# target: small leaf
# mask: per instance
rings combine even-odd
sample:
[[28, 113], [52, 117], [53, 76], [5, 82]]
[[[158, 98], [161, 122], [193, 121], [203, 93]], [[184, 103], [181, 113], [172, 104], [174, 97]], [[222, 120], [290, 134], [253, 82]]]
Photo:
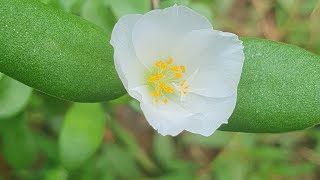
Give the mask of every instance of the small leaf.
[[171, 163], [174, 159], [175, 155], [175, 150], [174, 143], [172, 137], [168, 136], [164, 136], [157, 134], [154, 135], [153, 144], [153, 150], [155, 157], [160, 164], [164, 167], [165, 167]]
[[9, 77], [2, 74], [0, 74], [0, 120], [3, 119], [7, 119], [16, 115], [26, 106], [31, 95], [32, 91], [33, 90], [29, 87]]
[[106, 33], [111, 34], [113, 28], [116, 22], [116, 19], [113, 14], [110, 8], [105, 5], [104, 6], [103, 0], [86, 0], [82, 8], [81, 16], [85, 19], [97, 25], [103, 29]]
[[[311, 173], [316, 171], [314, 170], [318, 167], [317, 166], [309, 162], [306, 162], [297, 164], [287, 163], [279, 163], [276, 165], [272, 166], [269, 168], [267, 173], [271, 174], [274, 176], [288, 177], [288, 178], [292, 177], [292, 178], [305, 175], [309, 175]], [[274, 178], [269, 178], [272, 179]]]
[[101, 143], [103, 135], [105, 122], [105, 117], [104, 112], [100, 104], [76, 104], [71, 108], [69, 109], [65, 117], [64, 123], [61, 132], [59, 140], [59, 145], [60, 159], [62, 163], [66, 168], [73, 169], [78, 168], [80, 165], [94, 154]]
[[195, 11], [202, 15], [203, 15], [209, 19], [211, 19], [213, 16], [212, 11], [208, 5], [203, 3], [199, 3], [195, 2], [196, 3], [192, 3], [190, 7]]
[[108, 117], [107, 126], [109, 126], [112, 131], [115, 138], [115, 139], [125, 146], [131, 153], [133, 153], [138, 163], [142, 166], [145, 171], [152, 174], [152, 173], [156, 173], [158, 172], [158, 168], [156, 166], [143, 149], [141, 149], [136, 141], [136, 139], [131, 135], [116, 122], [118, 121], [113, 120], [109, 118]]
[[13, 168], [18, 169], [22, 169], [30, 167], [33, 163], [36, 157], [37, 153], [37, 148], [34, 137], [26, 123], [24, 119], [23, 115], [20, 115], [14, 119], [10, 120], [6, 129], [3, 133], [2, 140], [2, 150], [3, 156], [9, 165]]
[[225, 0], [223, 1], [213, 1], [214, 5], [213, 6], [215, 14], [220, 14], [218, 13], [225, 15], [227, 15], [227, 12], [228, 14], [233, 6], [234, 2], [234, 0]]
[[285, 10], [289, 12], [294, 6], [296, 2], [295, 0], [278, 0], [277, 4], [278, 2]]
[[284, 26], [288, 19], [288, 13], [281, 5], [277, 5], [275, 10], [276, 20], [277, 26], [280, 27]]
[[274, 147], [268, 146], [264, 146], [260, 147], [254, 147], [249, 151], [251, 158], [255, 159], [259, 161], [285, 161], [290, 157], [287, 149], [282, 149]]
[[58, 4], [61, 4], [63, 10], [67, 12], [77, 13], [77, 10], [79, 6], [81, 6], [84, 1], [85, 0], [56, 0], [60, 3]]
[[127, 0], [109, 0], [105, 1], [107, 5], [109, 5], [112, 9], [114, 13], [118, 19], [125, 15], [130, 14], [143, 14], [149, 11], [151, 8], [150, 0], [141, 0], [137, 1]]
[[198, 178], [192, 176], [192, 175], [189, 174], [189, 172], [177, 172], [179, 173], [173, 172], [175, 173], [166, 174], [162, 176], [154, 178], [151, 179], [158, 180], [193, 180]]
[[58, 156], [58, 146], [54, 139], [42, 134], [35, 134], [35, 136], [36, 142], [40, 152], [44, 154], [45, 156], [46, 157], [53, 162], [58, 163], [57, 161], [59, 157]]
[[68, 174], [67, 170], [63, 169], [65, 168], [59, 167], [54, 168], [50, 169], [45, 172], [45, 176], [44, 180], [67, 180], [68, 178]]
[[252, 132], [282, 132], [293, 131], [308, 128], [320, 123], [320, 56], [308, 52], [298, 47], [281, 43], [258, 39], [242, 39], [244, 43], [246, 57], [240, 82], [238, 89], [238, 101], [234, 112], [229, 120], [228, 124], [222, 126], [220, 129], [229, 131]]
[[138, 167], [136, 162], [135, 161], [133, 152], [128, 151], [125, 149], [116, 144], [110, 144], [104, 149], [105, 157], [106, 159], [103, 160], [107, 161], [109, 165], [110, 164], [113, 166], [108, 168], [112, 168], [113, 173], [117, 173], [115, 174], [125, 179], [139, 179], [140, 173], [137, 167]]
[[51, 6], [57, 8], [62, 8], [60, 3], [59, 0], [38, 0], [43, 3]]

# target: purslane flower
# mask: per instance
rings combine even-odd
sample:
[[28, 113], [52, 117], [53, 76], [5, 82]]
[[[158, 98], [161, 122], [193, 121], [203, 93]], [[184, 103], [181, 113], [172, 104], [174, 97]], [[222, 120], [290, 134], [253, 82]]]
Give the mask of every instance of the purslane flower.
[[126, 15], [118, 21], [113, 30], [110, 42], [114, 48], [114, 60], [116, 69], [123, 84], [130, 96], [138, 100], [142, 110], [149, 124], [161, 134], [175, 136], [184, 130], [206, 136], [211, 135], [218, 127], [227, 122], [235, 107], [237, 98], [237, 87], [239, 82], [244, 60], [243, 46], [237, 35], [230, 33], [214, 30], [210, 22], [203, 16], [186, 7], [176, 5], [162, 10], [154, 10], [142, 15], [138, 14]]

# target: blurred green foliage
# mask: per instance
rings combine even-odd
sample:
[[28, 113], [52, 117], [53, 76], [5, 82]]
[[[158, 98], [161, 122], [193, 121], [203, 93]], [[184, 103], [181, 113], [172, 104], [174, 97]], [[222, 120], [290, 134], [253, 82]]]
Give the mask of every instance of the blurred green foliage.
[[103, 137], [104, 126], [105, 122], [104, 111], [100, 105], [101, 104], [76, 104], [70, 108], [65, 116], [63, 126], [60, 133], [59, 144], [60, 159], [62, 164], [67, 168], [74, 169], [81, 165], [82, 163], [95, 153], [101, 142]]
[[[143, 118], [138, 103], [127, 95], [111, 102], [98, 104], [75, 104], [50, 97], [38, 92], [33, 92], [26, 86], [0, 74], [0, 179], [28, 179], [63, 180], [70, 179], [83, 180], [100, 179], [104, 180], [121, 179], [179, 179], [183, 180], [194, 179], [243, 180], [278, 179], [320, 179], [320, 134], [319, 126], [305, 131], [279, 134], [252, 134], [223, 132], [219, 131], [207, 138], [189, 133], [184, 133], [174, 138], [161, 136], [154, 132]], [[246, 1], [238, 0], [165, 0], [160, 3], [161, 8], [170, 6], [176, 3], [188, 6], [208, 17], [217, 29], [234, 32], [246, 37], [262, 37], [298, 45], [316, 53], [320, 54], [320, 1], [316, 0], [305, 1], [301, 0]], [[59, 9], [75, 14], [96, 24], [109, 33], [118, 18], [127, 13], [143, 13], [149, 11], [151, 7], [150, 0], [42, 0], [41, 1]]]
[[33, 89], [16, 81], [9, 77], [5, 77], [1, 74], [0, 81], [0, 108], [1, 106], [0, 113], [0, 119], [6, 119], [11, 117], [17, 114], [22, 109], [26, 106], [31, 95], [32, 90]]

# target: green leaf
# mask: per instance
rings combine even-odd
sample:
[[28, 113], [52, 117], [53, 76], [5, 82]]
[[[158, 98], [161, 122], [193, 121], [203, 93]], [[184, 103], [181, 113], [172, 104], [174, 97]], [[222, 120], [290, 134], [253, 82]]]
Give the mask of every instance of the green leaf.
[[298, 164], [286, 163], [279, 163], [276, 165], [271, 166], [267, 171], [266, 173], [268, 173], [271, 177], [267, 179], [273, 179], [272, 176], [272, 175], [276, 177], [276, 176], [287, 177], [295, 177], [305, 175], [307, 175], [315, 171], [316, 167], [317, 166], [313, 164], [308, 162], [303, 162]]
[[103, 151], [104, 155], [103, 159], [106, 163], [104, 167], [109, 169], [107, 170], [113, 173], [111, 174], [115, 174], [118, 176], [122, 177], [122, 179], [139, 179], [140, 173], [136, 162], [135, 161], [134, 156], [134, 152], [129, 151], [120, 146], [116, 144], [109, 144]]
[[229, 131], [252, 132], [280, 132], [293, 131], [312, 127], [320, 122], [320, 70], [320, 56], [315, 55], [295, 46], [266, 40], [256, 39], [243, 39], [245, 50], [245, 61], [242, 75], [238, 89], [238, 100], [236, 108], [227, 125], [223, 125], [220, 129]]
[[104, 29], [106, 33], [111, 34], [113, 28], [116, 22], [116, 19], [113, 14], [110, 8], [111, 7], [109, 7], [105, 5], [103, 0], [86, 0], [82, 8], [82, 11], [81, 16], [85, 19], [95, 24]]
[[290, 157], [289, 154], [288, 150], [283, 148], [284, 149], [282, 149], [275, 147], [267, 146], [263, 146], [259, 145], [262, 147], [255, 147], [250, 150], [250, 156], [258, 161], [264, 161], [262, 162], [271, 161], [285, 161]]
[[55, 163], [59, 163], [57, 162], [59, 158], [58, 155], [58, 146], [54, 139], [42, 134], [35, 134], [34, 137], [35, 135], [36, 142], [40, 152], [47, 158], [53, 162]]
[[221, 13], [219, 14], [227, 15], [230, 11], [232, 7], [234, 4], [234, 0], [226, 0], [222, 1], [213, 1], [213, 6], [215, 14]]
[[69, 109], [65, 117], [65, 120], [61, 132], [59, 140], [59, 147], [60, 159], [62, 163], [66, 168], [73, 169], [77, 168], [85, 161], [93, 155], [101, 144], [103, 136], [105, 121], [105, 117], [104, 112], [100, 104], [76, 104], [71, 108]]
[[129, 151], [133, 153], [137, 161], [142, 167], [145, 171], [151, 174], [153, 173], [157, 173], [158, 172], [158, 168], [156, 166], [143, 149], [141, 149], [133, 136], [131, 135], [116, 122], [118, 121], [112, 120], [110, 117], [107, 122], [107, 126], [111, 126], [110, 127], [115, 138], [119, 143], [124, 145]]
[[277, 5], [275, 9], [276, 20], [277, 26], [277, 27], [281, 27], [286, 24], [286, 23], [288, 19], [289, 14], [288, 13], [281, 5]]
[[151, 5], [150, 0], [141, 0], [137, 1], [127, 0], [105, 0], [107, 6], [108, 4], [112, 9], [115, 15], [118, 19], [125, 15], [130, 14], [143, 14], [151, 10]]
[[44, 179], [47, 180], [67, 180], [68, 178], [68, 173], [64, 168], [60, 167], [57, 167], [50, 169], [45, 172]]
[[[247, 179], [246, 176], [250, 169], [250, 165], [255, 161], [252, 161], [249, 152], [252, 148], [256, 146], [255, 138], [258, 137], [254, 134], [236, 133], [232, 140], [229, 143], [210, 164], [212, 172], [213, 179], [230, 180], [228, 179], [239, 180], [243, 180]], [[232, 172], [226, 174], [226, 169], [232, 169]]]
[[37, 153], [37, 148], [34, 137], [30, 129], [27, 125], [24, 119], [23, 115], [19, 115], [19, 116], [9, 122], [8, 123], [2, 137], [2, 150], [3, 156], [7, 162], [12, 168], [17, 169], [22, 169], [30, 167], [33, 163], [36, 157]]
[[82, 7], [81, 6], [85, 0], [56, 0], [60, 3], [58, 4], [61, 4], [63, 10], [67, 12], [76, 13], [78, 12], [78, 7]]
[[38, 0], [43, 3], [51, 6], [57, 8], [62, 8], [60, 2], [59, 4], [59, 0]]
[[0, 0], [0, 35], [0, 44], [4, 44], [0, 49], [0, 72], [4, 73], [38, 90], [50, 95], [69, 100], [83, 102], [93, 102], [114, 99], [126, 93], [114, 68], [113, 57], [113, 50], [109, 42], [110, 37], [100, 28], [74, 15], [68, 14], [54, 8], [41, 3], [36, 0]]
[[190, 6], [193, 10], [208, 18], [209, 20], [212, 19], [213, 15], [211, 10], [210, 7], [207, 7], [209, 6], [203, 3], [199, 3], [195, 2], [196, 3], [192, 3]]
[[172, 137], [168, 136], [163, 136], [157, 133], [158, 134], [154, 134], [153, 145], [153, 149], [154, 155], [158, 162], [164, 167], [169, 166], [175, 158], [175, 148], [174, 143]]
[[314, 13], [314, 10], [317, 5], [318, 3], [319, 5], [319, 1], [317, 0], [310, 0], [306, 2], [300, 2], [300, 8], [299, 6], [300, 14], [308, 16], [309, 15], [311, 14], [309, 13]]
[[32, 93], [32, 89], [29, 87], [7, 76], [0, 74], [0, 120], [3, 119], [7, 119], [16, 115], [26, 106], [30, 97]]
[[295, 0], [278, 0], [277, 3], [279, 3], [286, 11], [290, 11], [293, 7], [294, 9], [294, 6], [296, 2]]
[[175, 173], [166, 174], [160, 177], [152, 178], [154, 180], [193, 180], [198, 178], [192, 176], [192, 175], [189, 174], [189, 172], [179, 172], [177, 173], [173, 172]]

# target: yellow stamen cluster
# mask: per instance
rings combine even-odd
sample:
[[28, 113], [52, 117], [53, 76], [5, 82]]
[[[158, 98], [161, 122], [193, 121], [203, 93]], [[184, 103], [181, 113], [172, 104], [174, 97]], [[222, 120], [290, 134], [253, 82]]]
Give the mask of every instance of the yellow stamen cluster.
[[180, 92], [184, 94], [187, 94], [186, 89], [189, 88], [185, 85], [186, 81], [187, 80], [182, 80], [183, 76], [183, 75], [186, 71], [185, 66], [181, 65], [181, 66], [173, 65], [173, 60], [174, 59], [170, 58], [166, 61], [164, 61], [160, 60], [156, 61], [150, 72], [147, 73], [148, 77], [147, 81], [151, 91], [151, 95], [155, 98], [155, 102], [157, 103], [161, 101], [165, 104], [169, 103], [169, 96], [175, 93], [176, 93], [176, 88], [175, 90], [174, 84], [180, 85]]

